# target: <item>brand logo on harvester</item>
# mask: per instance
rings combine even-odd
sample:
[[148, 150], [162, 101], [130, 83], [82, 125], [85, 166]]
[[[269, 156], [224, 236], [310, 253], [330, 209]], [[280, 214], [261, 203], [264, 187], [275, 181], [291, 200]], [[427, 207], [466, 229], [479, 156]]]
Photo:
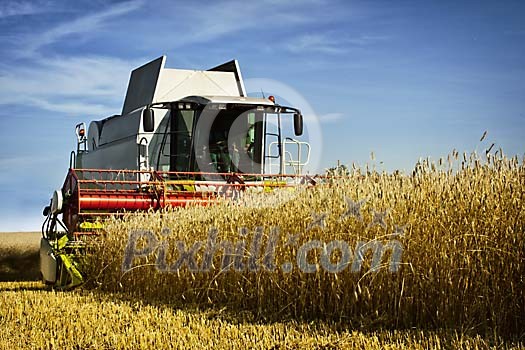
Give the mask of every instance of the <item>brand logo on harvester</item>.
[[[262, 270], [271, 271], [278, 269], [286, 273], [292, 272], [295, 268], [304, 273], [314, 273], [321, 270], [331, 273], [339, 273], [349, 268], [352, 273], [359, 273], [369, 252], [372, 256], [369, 271], [374, 272], [384, 267], [394, 274], [400, 268], [403, 250], [403, 246], [399, 239], [403, 237], [406, 226], [394, 226], [390, 233], [386, 222], [388, 211], [372, 211], [372, 219], [366, 227], [370, 229], [377, 226], [386, 232], [387, 241], [373, 240], [358, 240], [352, 248], [348, 242], [341, 240], [326, 242], [319, 240], [308, 240], [299, 246], [300, 234], [288, 234], [284, 236], [278, 227], [271, 227], [267, 233], [262, 226], [251, 229], [244, 227], [239, 228], [237, 241], [226, 240], [218, 241], [219, 230], [213, 227], [209, 229], [206, 240], [191, 242], [168, 239], [173, 232], [168, 228], [163, 228], [158, 236], [149, 230], [134, 230], [130, 232], [121, 268], [126, 272], [138, 266], [134, 266], [135, 259], [155, 254], [155, 268], [161, 272], [177, 272], [186, 267], [190, 272], [207, 272], [215, 268], [213, 264], [215, 258], [221, 254], [220, 271], [254, 272]], [[338, 219], [342, 224], [346, 220], [357, 220], [363, 223], [362, 207], [367, 200], [354, 201], [345, 197], [347, 209]], [[316, 230], [325, 231], [329, 213], [312, 213], [307, 228], [307, 233]], [[277, 265], [276, 253], [280, 245], [284, 248], [297, 248], [295, 258]], [[390, 252], [388, 264], [382, 263], [388, 251]]]

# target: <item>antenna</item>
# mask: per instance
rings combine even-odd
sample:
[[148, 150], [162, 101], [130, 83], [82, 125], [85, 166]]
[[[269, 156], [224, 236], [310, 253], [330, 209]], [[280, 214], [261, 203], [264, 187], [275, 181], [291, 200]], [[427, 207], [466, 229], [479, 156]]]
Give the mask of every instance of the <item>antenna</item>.
[[261, 87], [261, 93], [263, 97], [264, 99], [265, 97], [265, 95]]

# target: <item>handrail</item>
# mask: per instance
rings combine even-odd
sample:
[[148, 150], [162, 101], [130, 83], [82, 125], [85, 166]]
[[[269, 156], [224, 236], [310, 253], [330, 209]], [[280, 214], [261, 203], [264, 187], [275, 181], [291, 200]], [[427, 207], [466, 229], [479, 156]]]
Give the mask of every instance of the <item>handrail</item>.
[[[142, 137], [139, 142], [138, 145], [138, 168], [140, 169], [149, 169], [149, 149], [148, 141], [146, 137]], [[145, 154], [143, 155], [142, 154], [142, 147], [144, 147]], [[142, 155], [144, 158], [142, 161], [141, 159]], [[144, 164], [144, 167], [142, 168], [142, 164]]]
[[[149, 170], [150, 167], [149, 162], [149, 147], [148, 140], [146, 137], [142, 137], [139, 142], [137, 146], [138, 148], [137, 156], [138, 168], [139, 169]], [[152, 175], [148, 174], [138, 174], [138, 177], [140, 181], [146, 181], [150, 179]], [[141, 153], [144, 152], [144, 155]]]
[[[290, 155], [290, 160], [286, 162], [285, 158], [285, 164], [292, 166], [294, 169], [296, 174], [302, 174], [302, 167], [309, 163], [310, 157], [310, 153], [311, 147], [309, 143], [304, 141], [300, 141], [289, 137], [286, 137], [283, 143], [283, 149], [284, 153]], [[297, 145], [297, 160], [293, 160], [293, 157], [291, 153], [286, 151], [286, 144], [293, 144]], [[301, 163], [302, 151], [302, 146], [305, 146], [307, 149], [306, 161]]]
[[[294, 170], [294, 174], [301, 176], [303, 167], [309, 163], [310, 157], [311, 147], [309, 143], [304, 141], [300, 141], [289, 137], [286, 137], [282, 143], [275, 141], [269, 144], [268, 148], [271, 155], [271, 149], [276, 146], [281, 148], [282, 152], [281, 160], [279, 156], [275, 157], [269, 157], [269, 167], [271, 172], [273, 166], [284, 164], [284, 168], [282, 170], [284, 173], [286, 170], [286, 166], [291, 166]], [[297, 160], [295, 160], [291, 152], [286, 150], [286, 146], [293, 144], [297, 146]], [[301, 160], [303, 153], [303, 147], [307, 148], [306, 149], [306, 159], [303, 163]], [[271, 159], [279, 159], [279, 164], [274, 164]], [[287, 155], [289, 156], [289, 160], [285, 160]]]

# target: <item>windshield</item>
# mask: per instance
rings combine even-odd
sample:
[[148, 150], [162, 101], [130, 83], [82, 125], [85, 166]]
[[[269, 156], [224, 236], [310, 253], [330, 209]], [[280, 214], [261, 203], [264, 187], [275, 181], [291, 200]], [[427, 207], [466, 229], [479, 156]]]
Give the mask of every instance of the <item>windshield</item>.
[[223, 109], [187, 110], [173, 109], [162, 121], [151, 140], [150, 157], [154, 168], [159, 171], [182, 172], [192, 172], [229, 173], [233, 172], [246, 173], [262, 173], [263, 143], [263, 128], [264, 112], [253, 108], [255, 106], [238, 106], [234, 108]]
[[245, 173], [261, 173], [262, 168], [261, 164], [263, 139], [263, 112], [255, 110], [251, 108], [243, 107], [215, 110], [205, 110], [200, 114], [198, 126], [195, 130], [195, 139], [194, 146], [196, 163], [198, 171], [226, 173], [232, 172]]

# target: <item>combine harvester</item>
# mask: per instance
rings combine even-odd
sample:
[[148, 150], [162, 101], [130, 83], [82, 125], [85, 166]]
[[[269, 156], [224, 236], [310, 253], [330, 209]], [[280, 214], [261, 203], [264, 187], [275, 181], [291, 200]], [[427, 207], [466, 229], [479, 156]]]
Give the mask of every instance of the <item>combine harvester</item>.
[[206, 71], [171, 69], [164, 68], [166, 57], [161, 57], [132, 71], [121, 115], [91, 122], [88, 130], [83, 122], [76, 126], [77, 152], [71, 152], [69, 172], [61, 189], [54, 192], [49, 206], [45, 208], [40, 252], [41, 272], [45, 283], [63, 289], [71, 288], [82, 284], [85, 277], [79, 267], [79, 258], [85, 251], [87, 236], [103, 232], [103, 218], [128, 212], [187, 205], [191, 203], [210, 204], [223, 197], [236, 199], [245, 192], [270, 192], [277, 187], [287, 187], [314, 181], [301, 173], [310, 156], [310, 144], [285, 135], [284, 124], [292, 124], [282, 118], [293, 118], [294, 133], [298, 136], [303, 133], [303, 117], [298, 109], [277, 104], [274, 97], [256, 98], [247, 96], [237, 61], [231, 61]]

